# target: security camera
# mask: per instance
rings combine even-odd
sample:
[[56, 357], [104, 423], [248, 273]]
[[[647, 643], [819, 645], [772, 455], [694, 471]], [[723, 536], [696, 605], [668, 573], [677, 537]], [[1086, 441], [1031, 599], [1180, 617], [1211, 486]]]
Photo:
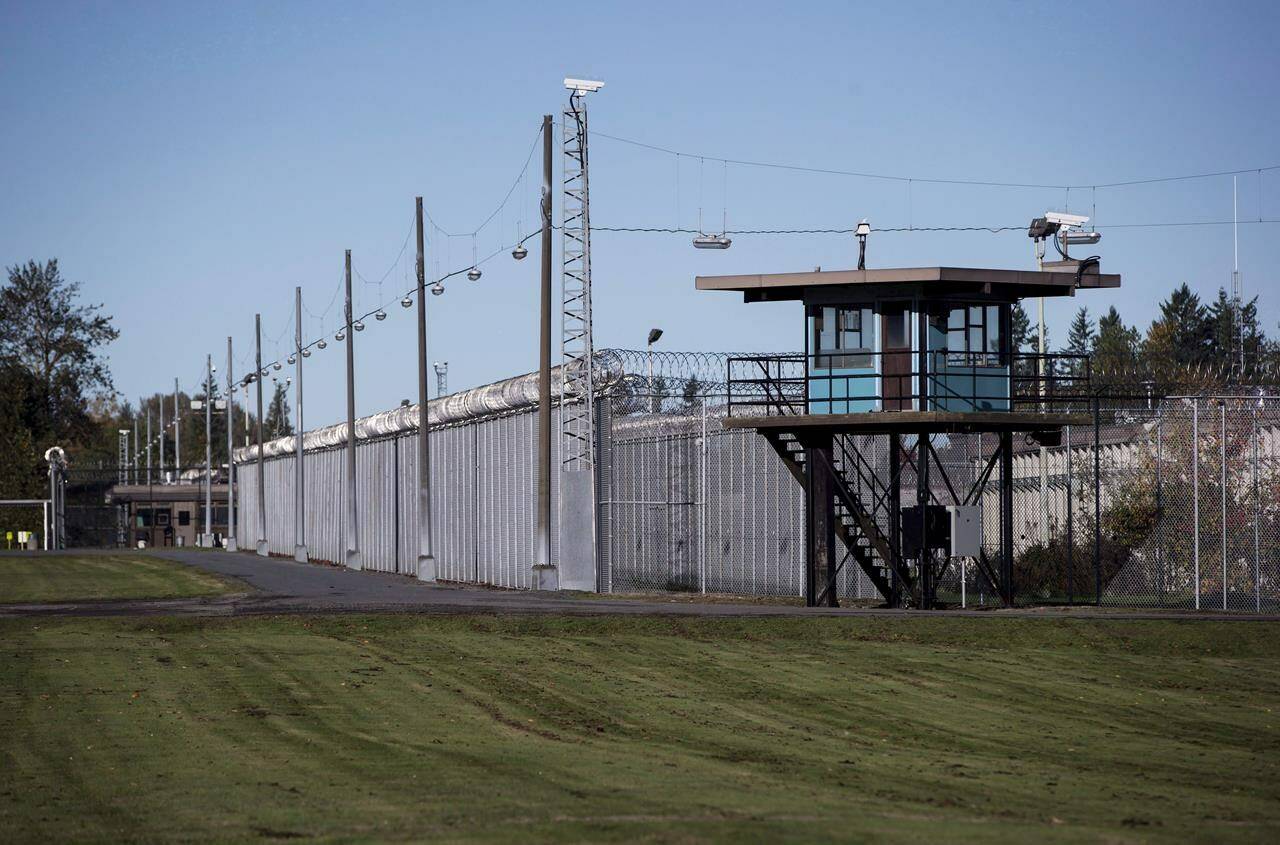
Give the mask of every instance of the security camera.
[[604, 86], [605, 82], [570, 78], [565, 78], [564, 81], [565, 88], [577, 94], [583, 94], [597, 91]]
[[1070, 228], [1077, 228], [1082, 226], [1088, 222], [1090, 218], [1087, 216], [1076, 215], [1058, 212], [1049, 211], [1045, 213], [1045, 218], [1048, 222], [1057, 224], [1061, 227]]

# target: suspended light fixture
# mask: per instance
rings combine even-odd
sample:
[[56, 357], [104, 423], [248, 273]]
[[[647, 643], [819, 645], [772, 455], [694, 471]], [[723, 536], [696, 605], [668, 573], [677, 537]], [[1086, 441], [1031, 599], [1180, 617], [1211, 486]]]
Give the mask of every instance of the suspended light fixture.
[[444, 285], [440, 282], [436, 282], [431, 289], [432, 294], [438, 296], [444, 293], [445, 289]]
[[278, 360], [273, 363], [272, 368], [277, 371], [282, 370], [282, 364]]
[[297, 359], [296, 354], [292, 354], [287, 357], [287, 362], [290, 366], [296, 364]]
[[341, 329], [335, 333], [334, 337], [336, 342], [342, 342], [345, 338], [345, 331]]
[[261, 377], [265, 378], [269, 376], [269, 368], [263, 368], [260, 372]]
[[309, 348], [304, 348], [302, 351], [302, 357], [307, 358], [311, 356], [311, 352]]
[[518, 243], [512, 252], [513, 258], [518, 261], [523, 259], [527, 256], [528, 252], [522, 243]]
[[[727, 236], [727, 201], [722, 207], [722, 231], [718, 234], [708, 234], [703, 230], [701, 198], [698, 213], [698, 236], [693, 239], [693, 246], [698, 249], [716, 249], [721, 250], [728, 249], [732, 242]], [[722, 202], [727, 196], [727, 162], [724, 162], [724, 181], [722, 191]], [[700, 158], [699, 171], [699, 192], [701, 197], [702, 183], [702, 171], [703, 163]]]
[[694, 247], [698, 249], [718, 249], [722, 250], [730, 247], [732, 242], [731, 239], [723, 235], [707, 235], [703, 234], [694, 238], [692, 242]]
[[386, 320], [387, 314], [384, 310], [380, 309], [375, 312], [374, 316], [376, 321], [381, 321]]
[[467, 275], [468, 279], [472, 281], [476, 281], [480, 279], [482, 274], [478, 267], [476, 237], [476, 233], [472, 233], [472, 256], [473, 260], [472, 267], [468, 270]]
[[352, 325], [352, 328], [357, 332], [363, 331], [365, 327], [364, 323], [360, 320], [356, 320]]
[[327, 342], [322, 338], [316, 342], [316, 347], [322, 350], [327, 348]]
[[400, 300], [401, 307], [408, 308], [412, 307], [413, 303], [413, 300], [411, 296], [407, 295]]

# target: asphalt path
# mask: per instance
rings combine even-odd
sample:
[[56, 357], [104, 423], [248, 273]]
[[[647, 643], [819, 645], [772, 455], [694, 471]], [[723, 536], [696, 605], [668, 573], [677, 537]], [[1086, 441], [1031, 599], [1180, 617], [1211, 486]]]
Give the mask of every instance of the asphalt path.
[[[291, 613], [378, 612], [405, 612], [435, 614], [472, 614], [665, 615], [717, 617], [771, 616], [962, 616], [976, 618], [1070, 618], [1280, 621], [1280, 615], [1226, 614], [1216, 612], [1141, 611], [1086, 607], [924, 611], [880, 608], [808, 608], [795, 605], [691, 600], [687, 597], [606, 598], [584, 593], [551, 593], [420, 582], [412, 577], [292, 561], [288, 558], [262, 557], [249, 552], [231, 553], [214, 550], [166, 549], [144, 552], [244, 582], [250, 591], [207, 598], [145, 600], [112, 600], [0, 605], [0, 617], [176, 615], [227, 616]], [[120, 553], [116, 550], [76, 550], [74, 554]], [[37, 556], [49, 553], [4, 553]]]

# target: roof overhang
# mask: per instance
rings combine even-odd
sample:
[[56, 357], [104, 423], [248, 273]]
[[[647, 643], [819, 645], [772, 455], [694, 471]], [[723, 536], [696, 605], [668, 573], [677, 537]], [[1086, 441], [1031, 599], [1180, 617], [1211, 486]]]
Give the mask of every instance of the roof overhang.
[[1030, 297], [1073, 296], [1076, 288], [1119, 288], [1121, 283], [1120, 274], [1101, 274], [1095, 265], [1078, 277], [1074, 271], [1058, 270], [1007, 270], [972, 268], [937, 267], [823, 271], [695, 277], [697, 290], [741, 291], [746, 301], [797, 300], [835, 292], [842, 287], [871, 295], [910, 291], [937, 296], [960, 295], [981, 295], [1012, 300]]

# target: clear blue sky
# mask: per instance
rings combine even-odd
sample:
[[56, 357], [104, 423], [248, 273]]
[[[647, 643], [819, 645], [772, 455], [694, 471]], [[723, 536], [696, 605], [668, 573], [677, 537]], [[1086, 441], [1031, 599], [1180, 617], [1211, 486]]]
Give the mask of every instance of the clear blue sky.
[[[0, 115], [0, 262], [52, 257], [113, 315], [123, 334], [109, 354], [117, 385], [127, 397], [197, 382], [206, 351], [222, 362], [229, 333], [242, 357], [250, 348], [254, 311], [262, 311], [268, 359], [286, 352], [294, 284], [302, 284], [311, 312], [323, 312], [341, 276], [343, 249], [353, 249], [357, 271], [372, 282], [391, 269], [381, 295], [393, 300], [412, 273], [411, 249], [397, 265], [417, 193], [445, 229], [469, 232], [498, 204], [523, 163], [543, 112], [560, 113], [565, 75], [604, 79], [608, 86], [591, 100], [592, 129], [697, 153], [920, 177], [1082, 184], [1280, 164], [1278, 11], [1275, 3], [923, 4], [594, 4], [254, 3], [5, 3], [0, 4]], [[925, 185], [730, 167], [715, 165], [684, 158], [679, 184], [671, 157], [595, 137], [592, 146], [593, 219], [598, 226], [695, 226], [700, 192], [708, 229], [727, 205], [730, 228], [839, 228], [868, 216], [874, 225], [1020, 225], [1047, 208], [1096, 209], [1099, 224], [1231, 219], [1231, 177], [1091, 192]], [[692, 291], [694, 274], [850, 267], [857, 261], [853, 238], [835, 236], [740, 237], [725, 253], [694, 252], [687, 237], [599, 233], [594, 242], [598, 346], [638, 347], [651, 326], [663, 326], [665, 349], [796, 349], [800, 342], [797, 305], [743, 305], [732, 296]], [[537, 243], [529, 261], [490, 261], [480, 283], [453, 280], [446, 295], [432, 300], [432, 358], [449, 359], [451, 389], [528, 371], [536, 365]], [[1185, 280], [1206, 299], [1231, 280], [1231, 226], [1108, 229], [1099, 250], [1107, 270], [1124, 274], [1124, 289], [1051, 304], [1051, 334], [1060, 341], [1073, 308], [1116, 306], [1144, 329], [1172, 285]], [[1030, 242], [1013, 234], [879, 234], [869, 244], [869, 265], [1033, 267]], [[357, 349], [359, 413], [380, 410], [415, 394], [413, 314], [393, 304], [389, 319], [362, 333]], [[1240, 228], [1240, 261], [1247, 295], [1260, 294], [1266, 329], [1275, 334], [1280, 305], [1272, 268], [1280, 265], [1279, 226], [1251, 224]], [[309, 360], [308, 427], [342, 417], [342, 358], [332, 346]], [[1241, 218], [1280, 218], [1280, 171], [1240, 177]], [[482, 255], [511, 240], [519, 218], [534, 226], [537, 179], [477, 239]], [[435, 241], [428, 263], [452, 269], [471, 260], [469, 238]], [[376, 305], [378, 286], [357, 284], [361, 309]], [[324, 321], [331, 335], [341, 303]]]

